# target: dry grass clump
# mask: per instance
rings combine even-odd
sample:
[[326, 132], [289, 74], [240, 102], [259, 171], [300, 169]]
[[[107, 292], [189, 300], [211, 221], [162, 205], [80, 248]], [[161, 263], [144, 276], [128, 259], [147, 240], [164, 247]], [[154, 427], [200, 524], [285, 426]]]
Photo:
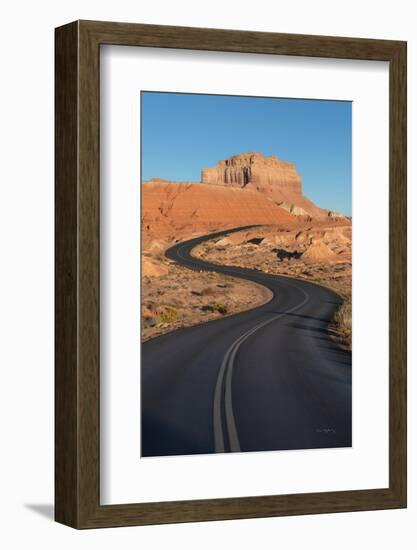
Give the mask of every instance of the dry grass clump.
[[165, 325], [169, 325], [174, 323], [181, 318], [181, 314], [176, 308], [172, 307], [164, 307], [154, 310], [154, 304], [148, 304], [148, 307], [146, 307], [145, 314], [142, 315], [143, 323], [144, 328], [149, 328], [154, 327], [161, 324]]
[[179, 312], [175, 309], [171, 307], [168, 307], [161, 311], [158, 316], [161, 323], [171, 324], [172, 323], [176, 321], [179, 317]]
[[351, 295], [344, 300], [343, 304], [339, 307], [334, 316], [333, 327], [336, 331], [341, 337], [343, 343], [351, 350], [352, 348], [352, 308]]
[[218, 302], [213, 305], [214, 310], [223, 315], [227, 314], [227, 313], [229, 309], [227, 304], [223, 302]]

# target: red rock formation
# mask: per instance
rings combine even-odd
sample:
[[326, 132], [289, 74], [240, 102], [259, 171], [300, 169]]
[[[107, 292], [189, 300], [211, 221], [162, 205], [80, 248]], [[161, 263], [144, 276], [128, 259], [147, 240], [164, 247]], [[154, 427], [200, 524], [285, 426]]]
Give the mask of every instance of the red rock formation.
[[242, 188], [248, 189], [262, 193], [278, 204], [282, 203], [283, 207], [290, 211], [295, 208], [314, 217], [321, 217], [327, 213], [316, 206], [302, 194], [301, 177], [292, 163], [280, 161], [276, 156], [266, 157], [259, 153], [248, 152], [243, 154], [233, 156], [226, 160], [221, 160], [215, 167], [202, 169], [201, 181], [208, 184]]
[[141, 187], [142, 207], [142, 237], [145, 248], [150, 249], [156, 241], [162, 240], [166, 242], [196, 233], [203, 233], [225, 228], [255, 224], [279, 224], [294, 223], [295, 218], [261, 194], [250, 190], [194, 183], [144, 182]]
[[308, 247], [301, 257], [304, 260], [315, 262], [329, 262], [336, 261], [339, 257], [332, 250], [332, 249], [323, 242], [318, 239], [313, 239], [312, 243]]

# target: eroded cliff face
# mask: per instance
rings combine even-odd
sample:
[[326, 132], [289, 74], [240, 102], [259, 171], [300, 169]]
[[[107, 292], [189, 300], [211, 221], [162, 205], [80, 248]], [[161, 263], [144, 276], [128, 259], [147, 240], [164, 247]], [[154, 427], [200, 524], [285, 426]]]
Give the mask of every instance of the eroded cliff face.
[[289, 189], [297, 193], [301, 193], [301, 177], [296, 170], [293, 164], [280, 161], [276, 156], [266, 157], [259, 153], [252, 153], [251, 152], [233, 156], [226, 160], [220, 160], [216, 166], [202, 170], [202, 182], [214, 184], [253, 188], [255, 190], [262, 190]]
[[201, 173], [201, 182], [208, 184], [244, 188], [259, 192], [288, 210], [295, 207], [311, 216], [320, 217], [327, 215], [325, 211], [317, 207], [303, 195], [301, 177], [292, 163], [280, 161], [276, 156], [267, 157], [260, 153], [249, 152], [244, 154], [234, 155], [228, 159], [219, 161], [216, 166], [209, 168], [204, 168]]

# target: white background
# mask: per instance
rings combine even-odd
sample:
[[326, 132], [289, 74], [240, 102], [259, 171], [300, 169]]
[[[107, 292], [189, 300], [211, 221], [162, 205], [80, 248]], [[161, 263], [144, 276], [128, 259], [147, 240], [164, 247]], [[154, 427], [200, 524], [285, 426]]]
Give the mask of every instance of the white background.
[[[417, 278], [417, 195], [414, 183], [416, 179], [417, 117], [416, 107], [417, 87], [417, 27], [413, 1], [344, 1], [252, 2], [211, 0], [209, 4], [187, 1], [136, 3], [131, 1], [73, 0], [69, 2], [15, 2], [2, 6], [2, 65], [0, 94], [1, 176], [2, 197], [0, 202], [1, 244], [1, 332], [0, 361], [3, 377], [0, 387], [1, 427], [1, 519], [0, 543], [6, 548], [35, 547], [68, 549], [97, 547], [102, 548], [205, 548], [235, 546], [242, 548], [262, 547], [347, 549], [368, 547], [414, 549], [416, 544], [417, 490], [416, 467], [417, 420], [416, 333], [417, 327], [417, 296], [414, 282]], [[53, 27], [78, 18], [306, 33], [409, 40], [408, 92], [409, 96], [409, 327], [409, 509], [404, 510], [153, 527], [77, 532], [51, 522], [53, 495], [53, 69]], [[370, 204], [370, 224], [375, 213]]]
[[[101, 51], [101, 243], [101, 304], [101, 494], [102, 504], [235, 497], [325, 491], [383, 488], [388, 486], [388, 145], [388, 63], [341, 60], [325, 60], [211, 52], [188, 52], [108, 46]], [[140, 89], [174, 91], [317, 98], [352, 101], [353, 211], [353, 442], [352, 448], [273, 452], [148, 458], [140, 460], [139, 391], [139, 317], [133, 304], [139, 304], [140, 225], [139, 192], [140, 108], [139, 93]], [[369, 232], [369, 204], [380, 214], [373, 222], [373, 230]], [[373, 322], [373, 334], [369, 333], [368, 310], [379, 311]], [[377, 279], [370, 266], [380, 266]]]

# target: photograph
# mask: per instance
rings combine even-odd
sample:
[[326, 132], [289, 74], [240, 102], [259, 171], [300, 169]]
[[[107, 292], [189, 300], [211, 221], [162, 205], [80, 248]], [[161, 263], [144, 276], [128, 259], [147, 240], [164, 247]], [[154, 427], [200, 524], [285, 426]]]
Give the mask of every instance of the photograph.
[[141, 91], [141, 131], [141, 199], [141, 457], [352, 447], [352, 101], [258, 97]]
[[274, 545], [291, 550], [415, 550], [417, 506], [416, 461], [417, 441], [417, 319], [417, 184], [417, 154], [417, 120], [417, 69], [415, 2], [333, 4], [326, 0], [277, 3], [263, 0], [253, 5], [215, 0], [204, 6], [189, 0], [143, 2], [80, 0], [42, 4], [23, 0], [2, 4], [2, 145], [2, 319], [1, 341], [2, 493], [0, 548], [7, 550], [43, 550], [140, 549], [165, 550], [266, 549]]

